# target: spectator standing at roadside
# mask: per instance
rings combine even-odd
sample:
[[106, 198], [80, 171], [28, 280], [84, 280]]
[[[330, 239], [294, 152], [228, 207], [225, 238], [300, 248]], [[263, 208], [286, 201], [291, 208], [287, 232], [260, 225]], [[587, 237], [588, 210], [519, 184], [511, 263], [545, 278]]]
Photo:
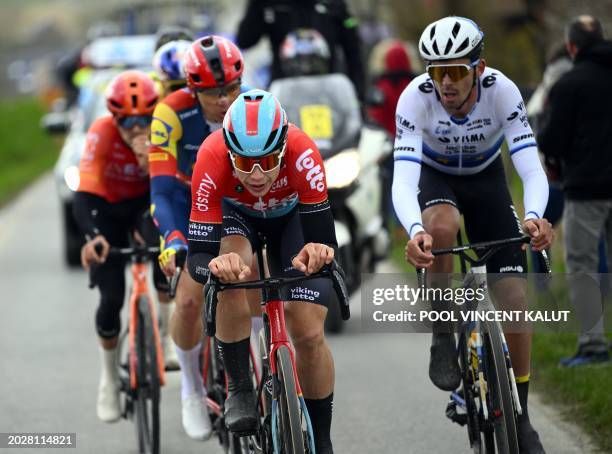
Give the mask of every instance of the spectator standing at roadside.
[[612, 98], [612, 42], [605, 40], [600, 22], [592, 16], [584, 15], [574, 19], [566, 28], [566, 47], [574, 63], [573, 68], [562, 76], [550, 91], [547, 108], [543, 116], [538, 138], [539, 147], [548, 160], [556, 163], [560, 169], [565, 199], [564, 228], [566, 263], [570, 287], [570, 298], [581, 324], [581, 331], [578, 341], [578, 350], [574, 357], [561, 360], [561, 365], [572, 367], [610, 360], [603, 324], [602, 296], [596, 276], [598, 263], [598, 242], [603, 230], [607, 245], [608, 263], [612, 263], [612, 133], [612, 111], [610, 107]]
[[[338, 51], [341, 47], [347, 74], [355, 86], [359, 98], [363, 100], [365, 75], [357, 20], [349, 13], [345, 0], [302, 0], [298, 1], [286, 0], [249, 0], [246, 12], [240, 23], [236, 38], [236, 44], [241, 48], [246, 49], [252, 47], [264, 36], [269, 38], [273, 55], [271, 80], [284, 76], [280, 59], [280, 47], [288, 34], [298, 29], [311, 28], [322, 34], [330, 49], [330, 60], [334, 66], [340, 61]], [[342, 68], [332, 66], [332, 72], [339, 72]]]
[[382, 96], [382, 101], [380, 105], [372, 106], [368, 108], [368, 113], [375, 122], [387, 130], [391, 136], [395, 137], [396, 127], [395, 112], [398, 100], [405, 88], [416, 75], [412, 70], [412, 65], [406, 44], [399, 40], [391, 40], [382, 43], [386, 48], [383, 55], [383, 65], [382, 72], [374, 77], [373, 84]]

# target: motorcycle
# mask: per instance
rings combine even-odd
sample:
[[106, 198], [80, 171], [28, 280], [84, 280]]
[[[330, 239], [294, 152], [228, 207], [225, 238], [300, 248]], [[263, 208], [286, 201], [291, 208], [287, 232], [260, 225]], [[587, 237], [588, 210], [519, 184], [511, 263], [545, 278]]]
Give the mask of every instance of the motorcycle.
[[[350, 81], [344, 74], [329, 74], [327, 75], [303, 76], [274, 80], [269, 89], [277, 98], [287, 113], [289, 121], [301, 128], [316, 144], [324, 160], [329, 200], [334, 217], [339, 261], [345, 271], [347, 286], [351, 294], [360, 287], [362, 273], [373, 272], [376, 262], [386, 257], [390, 247], [390, 237], [386, 222], [384, 203], [385, 173], [381, 163], [392, 153], [392, 145], [387, 133], [380, 127], [363, 123], [356, 93]], [[343, 328], [340, 314], [334, 309], [338, 306], [331, 302], [325, 328], [331, 332], [338, 332]]]

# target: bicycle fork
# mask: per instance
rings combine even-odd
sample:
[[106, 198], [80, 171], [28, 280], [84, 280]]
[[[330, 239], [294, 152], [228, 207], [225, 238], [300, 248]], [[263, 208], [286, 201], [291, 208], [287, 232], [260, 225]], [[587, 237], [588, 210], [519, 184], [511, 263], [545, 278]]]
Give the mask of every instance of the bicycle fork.
[[276, 359], [278, 349], [285, 346], [291, 357], [292, 372], [294, 376], [300, 407], [304, 415], [307, 426], [309, 448], [311, 453], [315, 454], [314, 435], [312, 425], [299, 382], [296, 368], [295, 353], [289, 341], [286, 330], [284, 311], [284, 303], [279, 300], [274, 300], [267, 303], [264, 308], [268, 318], [270, 330], [270, 349], [269, 356], [270, 368], [272, 376], [272, 395], [271, 418], [272, 438], [274, 450], [274, 454], [281, 454], [281, 446], [278, 429], [278, 418], [279, 410], [278, 405], [281, 389]]

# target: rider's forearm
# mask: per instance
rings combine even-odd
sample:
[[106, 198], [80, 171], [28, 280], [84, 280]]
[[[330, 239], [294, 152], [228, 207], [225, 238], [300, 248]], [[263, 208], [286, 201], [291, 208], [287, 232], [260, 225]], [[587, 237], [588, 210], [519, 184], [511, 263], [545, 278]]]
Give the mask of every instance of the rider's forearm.
[[335, 232], [334, 220], [328, 200], [317, 204], [299, 204], [298, 209], [305, 243], [319, 243], [327, 245], [337, 249], [337, 242]]
[[513, 163], [523, 183], [524, 195], [525, 219], [534, 219], [542, 218], [548, 201], [549, 190], [547, 178], [538, 156], [537, 148], [535, 146], [524, 149], [512, 154]]
[[174, 218], [174, 210], [172, 204], [172, 195], [175, 183], [175, 178], [168, 176], [156, 176], [151, 179], [151, 204], [153, 208], [152, 213], [154, 219], [163, 238], [166, 239], [168, 235], [175, 231], [180, 230]]
[[98, 217], [95, 215], [107, 210], [104, 209], [109, 205], [107, 201], [101, 197], [87, 192], [75, 192], [73, 211], [74, 217], [80, 230], [85, 236], [89, 240], [100, 234], [96, 221]]
[[422, 223], [421, 210], [417, 196], [418, 184], [420, 176], [421, 164], [410, 160], [395, 159], [392, 191], [392, 196], [395, 212], [410, 238], [412, 238], [419, 232], [425, 230]]

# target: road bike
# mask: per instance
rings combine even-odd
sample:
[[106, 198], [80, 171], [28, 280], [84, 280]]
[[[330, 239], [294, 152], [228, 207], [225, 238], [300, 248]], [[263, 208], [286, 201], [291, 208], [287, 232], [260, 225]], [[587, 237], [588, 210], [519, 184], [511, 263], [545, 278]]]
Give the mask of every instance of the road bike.
[[[452, 392], [446, 410], [446, 416], [454, 422], [467, 427], [470, 445], [476, 454], [519, 454], [517, 434], [517, 415], [522, 413], [515, 377], [506, 340], [499, 321], [490, 321], [485, 317], [467, 317], [460, 324], [457, 335], [457, 348], [462, 378], [460, 388]], [[492, 255], [501, 249], [512, 245], [529, 243], [532, 239], [527, 236], [465, 245], [431, 251], [434, 256], [449, 254], [458, 255], [462, 260], [462, 268], [465, 275], [462, 286], [467, 289], [481, 290], [482, 299], [461, 306], [462, 311], [471, 311], [486, 312], [495, 310], [488, 292], [486, 269], [486, 263]], [[426, 290], [426, 274], [425, 269], [418, 270], [419, 286]], [[547, 256], [543, 251], [540, 255], [545, 270], [550, 274], [550, 267]], [[475, 258], [467, 254], [468, 249], [477, 254]], [[470, 270], [465, 273], [465, 262], [470, 263]]]
[[[124, 397], [122, 417], [126, 419], [135, 419], [139, 453], [158, 454], [160, 450], [160, 424], [159, 409], [161, 394], [159, 388], [165, 384], [164, 362], [155, 306], [149, 292], [147, 280], [147, 262], [152, 258], [156, 260], [159, 253], [159, 247], [147, 247], [138, 245], [133, 247], [123, 248], [110, 248], [108, 257], [128, 258], [131, 263], [132, 286], [129, 301], [129, 319], [127, 329], [120, 335], [120, 351], [126, 353], [122, 357], [119, 371], [120, 383], [120, 390]], [[97, 286], [96, 275], [97, 266], [91, 266], [89, 288]]]
[[[213, 339], [216, 331], [216, 313], [218, 292], [231, 289], [260, 289], [262, 293], [262, 302], [264, 327], [259, 334], [259, 349], [261, 372], [257, 371], [257, 362], [251, 352], [251, 362], [257, 393], [257, 402], [261, 418], [258, 430], [251, 434], [229, 434], [234, 446], [232, 453], [283, 454], [315, 454], [313, 430], [297, 375], [294, 350], [290, 342], [285, 323], [284, 304], [280, 292], [283, 287], [318, 278], [330, 278], [340, 306], [342, 320], [348, 320], [350, 316], [348, 291], [344, 282], [343, 272], [335, 261], [317, 273], [306, 276], [263, 278], [259, 280], [232, 284], [224, 284], [211, 274], [205, 288], [205, 320], [206, 334]], [[260, 274], [264, 270], [262, 249], [258, 248], [257, 252]], [[223, 413], [222, 408], [223, 397], [218, 407], [220, 419]]]

